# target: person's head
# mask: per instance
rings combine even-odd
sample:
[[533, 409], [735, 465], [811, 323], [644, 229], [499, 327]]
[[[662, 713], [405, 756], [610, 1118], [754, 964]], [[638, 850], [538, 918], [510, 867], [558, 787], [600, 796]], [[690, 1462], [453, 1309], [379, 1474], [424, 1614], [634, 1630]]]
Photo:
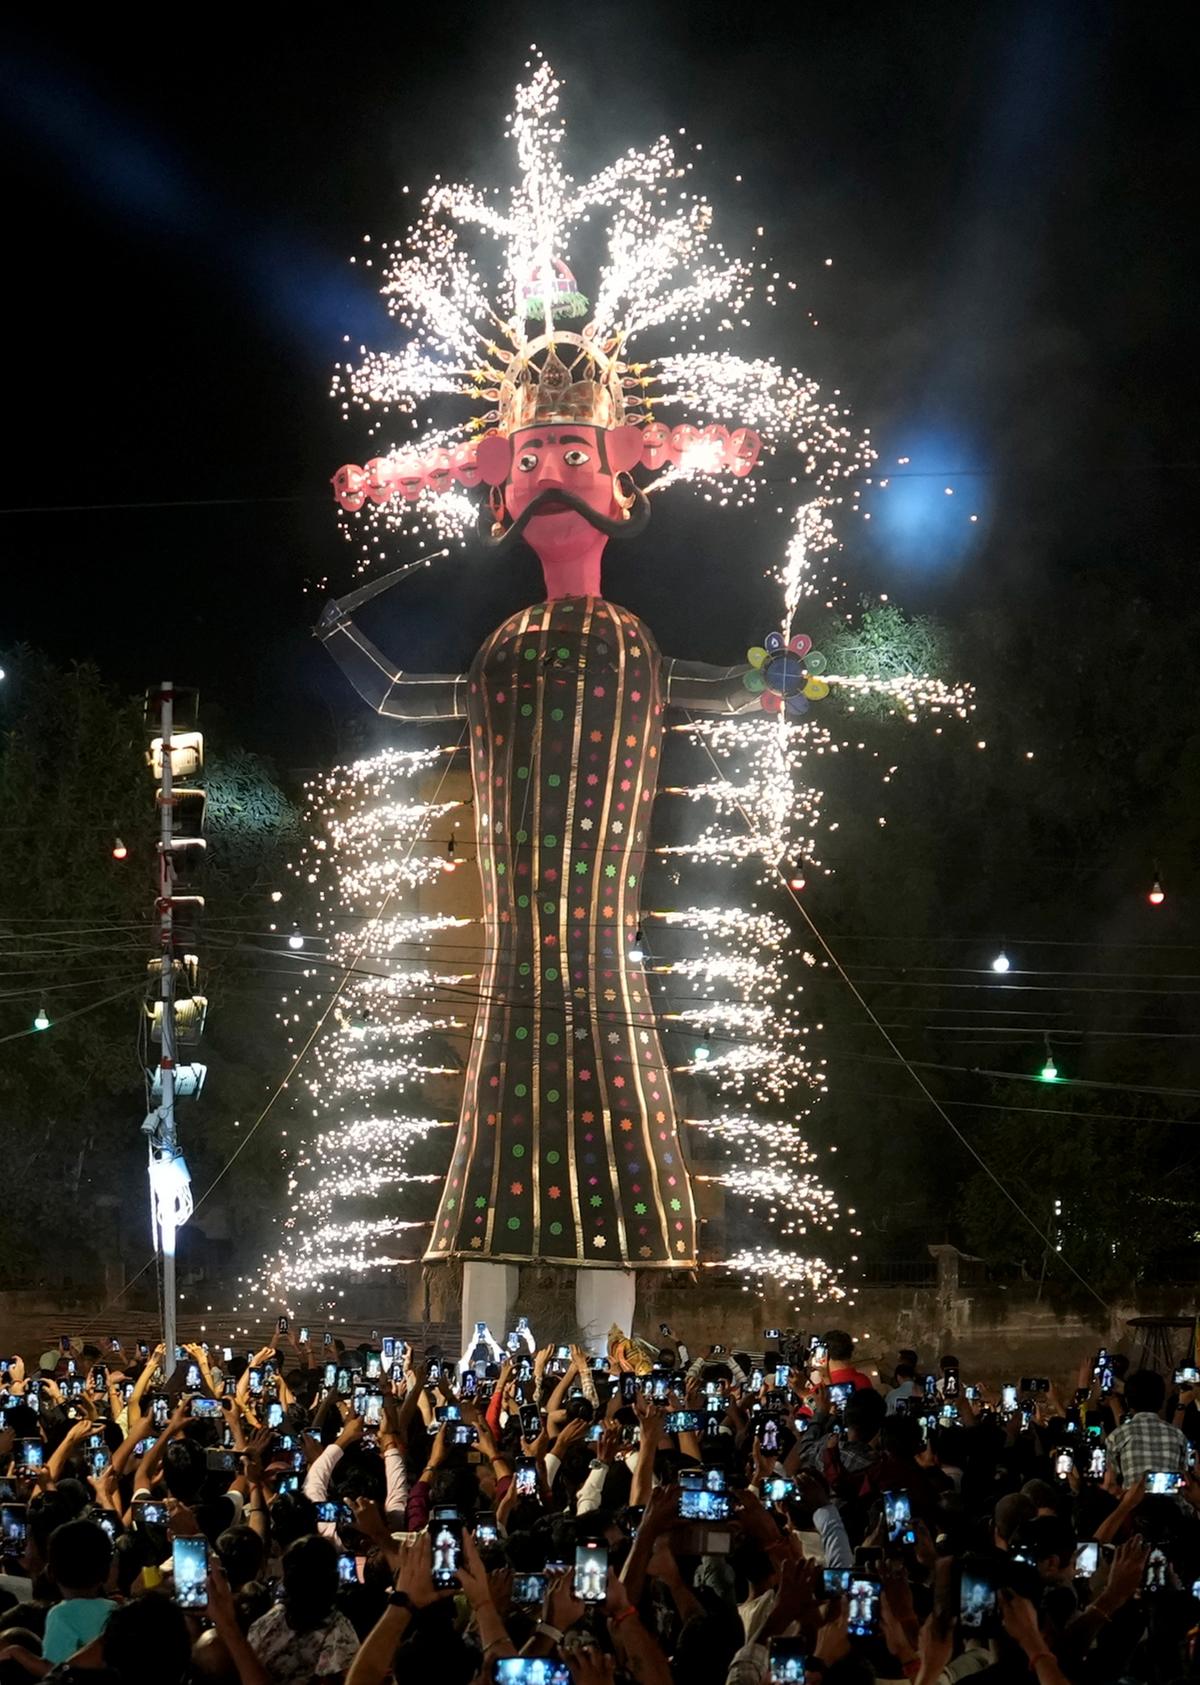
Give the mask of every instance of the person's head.
[[262, 1568], [264, 1557], [264, 1544], [259, 1535], [248, 1525], [243, 1524], [228, 1528], [220, 1534], [216, 1541], [216, 1550], [231, 1587], [236, 1590], [249, 1581], [256, 1579]]
[[112, 1545], [107, 1534], [99, 1524], [90, 1520], [79, 1519], [66, 1522], [54, 1530], [49, 1539], [47, 1566], [50, 1575], [62, 1593], [78, 1596], [97, 1596], [107, 1582], [112, 1562]]
[[169, 1598], [159, 1593], [151, 1593], [121, 1605], [112, 1611], [103, 1631], [101, 1646], [104, 1663], [115, 1672], [122, 1685], [178, 1685], [187, 1677], [190, 1659], [190, 1639], [185, 1614]]
[[908, 1363], [899, 1363], [893, 1373], [893, 1385], [899, 1386], [906, 1382], [916, 1380], [916, 1371], [914, 1366]]
[[1111, 1355], [1110, 1366], [1115, 1378], [1123, 1381], [1130, 1371], [1130, 1358], [1125, 1354], [1118, 1354]]
[[170, 1496], [189, 1506], [195, 1502], [205, 1481], [207, 1471], [205, 1453], [202, 1447], [190, 1438], [177, 1438], [168, 1443], [163, 1456], [163, 1479]]
[[1018, 1527], [1012, 1538], [1012, 1550], [1026, 1557], [1035, 1565], [1042, 1580], [1047, 1583], [1071, 1583], [1076, 1540], [1071, 1524], [1056, 1516], [1037, 1515]]
[[1133, 1413], [1145, 1412], [1158, 1413], [1166, 1401], [1166, 1385], [1163, 1377], [1153, 1370], [1141, 1369], [1130, 1373], [1125, 1383], [1125, 1400], [1128, 1410]]
[[907, 1367], [915, 1373], [918, 1367], [918, 1355], [915, 1349], [903, 1348], [897, 1353], [898, 1365]]
[[958, 1370], [960, 1367], [958, 1356], [947, 1353], [942, 1356], [940, 1361], [943, 1374]]
[[322, 1623], [332, 1610], [339, 1588], [336, 1547], [318, 1534], [295, 1540], [284, 1553], [282, 1561], [283, 1602], [288, 1624], [296, 1632], [310, 1631]]
[[832, 1329], [826, 1334], [823, 1342], [826, 1348], [827, 1356], [831, 1363], [838, 1362], [844, 1363], [850, 1361], [854, 1352], [854, 1341], [850, 1334], [842, 1330]]
[[997, 1549], [1008, 1550], [1012, 1540], [1019, 1529], [1035, 1517], [1036, 1508], [1031, 1498], [1024, 1492], [1007, 1493], [997, 1501], [993, 1517], [993, 1539]]
[[315, 1504], [301, 1492], [290, 1492], [280, 1496], [271, 1504], [269, 1514], [272, 1539], [283, 1553], [293, 1541], [317, 1532], [318, 1526]]
[[847, 1401], [843, 1411], [843, 1418], [848, 1438], [864, 1443], [870, 1443], [879, 1435], [886, 1417], [886, 1402], [882, 1395], [874, 1390], [863, 1388], [855, 1391]]
[[1049, 1482], [1039, 1479], [1032, 1479], [1023, 1486], [1022, 1493], [1032, 1502], [1036, 1516], [1055, 1516], [1059, 1513], [1060, 1501], [1059, 1493]]
[[920, 1423], [916, 1417], [908, 1414], [886, 1415], [880, 1435], [881, 1450], [901, 1460], [914, 1461], [924, 1446]]
[[483, 479], [493, 485], [503, 484], [504, 507], [512, 523], [494, 542], [506, 545], [522, 534], [542, 562], [548, 591], [554, 596], [559, 574], [579, 558], [587, 558], [588, 582], [598, 593], [600, 557], [609, 538], [641, 529], [649, 507], [627, 472], [642, 460], [640, 430], [631, 426], [608, 428], [566, 418], [516, 429], [508, 439], [496, 433], [481, 441], [477, 457]]

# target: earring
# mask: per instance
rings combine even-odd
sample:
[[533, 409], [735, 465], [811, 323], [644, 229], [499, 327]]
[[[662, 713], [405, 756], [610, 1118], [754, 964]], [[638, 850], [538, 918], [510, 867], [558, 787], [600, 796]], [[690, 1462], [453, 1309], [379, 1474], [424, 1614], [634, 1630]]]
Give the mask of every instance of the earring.
[[504, 502], [502, 488], [493, 485], [489, 490], [489, 505], [493, 519], [491, 533], [493, 538], [498, 538], [502, 536], [504, 531], [503, 519], [504, 511]]
[[636, 500], [637, 486], [630, 473], [626, 471], [621, 471], [615, 476], [614, 487], [614, 496], [618, 506], [624, 510], [627, 517]]

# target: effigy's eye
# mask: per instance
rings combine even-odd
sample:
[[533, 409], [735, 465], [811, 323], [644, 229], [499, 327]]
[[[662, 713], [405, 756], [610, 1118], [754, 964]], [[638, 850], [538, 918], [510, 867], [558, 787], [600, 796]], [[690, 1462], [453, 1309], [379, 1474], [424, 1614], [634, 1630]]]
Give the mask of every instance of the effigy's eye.
[[524, 472], [531, 472], [538, 464], [538, 457], [536, 453], [530, 452], [525, 452], [519, 457], [517, 467]]
[[589, 453], [581, 449], [573, 448], [564, 453], [563, 461], [566, 466], [577, 467], [586, 465], [591, 459]]

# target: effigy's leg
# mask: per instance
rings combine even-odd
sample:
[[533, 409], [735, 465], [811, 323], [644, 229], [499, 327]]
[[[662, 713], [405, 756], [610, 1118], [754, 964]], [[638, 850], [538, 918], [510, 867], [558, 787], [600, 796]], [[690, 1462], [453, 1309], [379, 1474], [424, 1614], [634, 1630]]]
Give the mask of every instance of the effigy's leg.
[[636, 1271], [586, 1268], [576, 1271], [576, 1314], [584, 1345], [599, 1356], [607, 1351], [607, 1335], [614, 1324], [625, 1334], [632, 1334], [635, 1309], [636, 1287]]
[[516, 1301], [519, 1284], [519, 1269], [516, 1265], [468, 1259], [463, 1265], [462, 1303], [461, 1307], [462, 1353], [469, 1353], [474, 1345], [474, 1330], [477, 1322], [485, 1322], [502, 1346], [510, 1324], [507, 1320], [509, 1308]]

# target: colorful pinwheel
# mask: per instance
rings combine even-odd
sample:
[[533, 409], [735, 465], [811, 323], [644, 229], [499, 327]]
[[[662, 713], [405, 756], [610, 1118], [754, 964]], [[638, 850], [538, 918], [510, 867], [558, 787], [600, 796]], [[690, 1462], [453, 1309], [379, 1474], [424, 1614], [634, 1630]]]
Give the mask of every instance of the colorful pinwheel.
[[800, 633], [787, 640], [774, 630], [765, 637], [763, 645], [751, 647], [746, 653], [751, 668], [742, 678], [746, 689], [759, 695], [760, 708], [772, 714], [782, 711], [793, 717], [807, 713], [809, 702], [819, 700], [828, 694], [829, 685], [818, 676], [824, 665], [824, 658], [812, 649], [812, 639]]

